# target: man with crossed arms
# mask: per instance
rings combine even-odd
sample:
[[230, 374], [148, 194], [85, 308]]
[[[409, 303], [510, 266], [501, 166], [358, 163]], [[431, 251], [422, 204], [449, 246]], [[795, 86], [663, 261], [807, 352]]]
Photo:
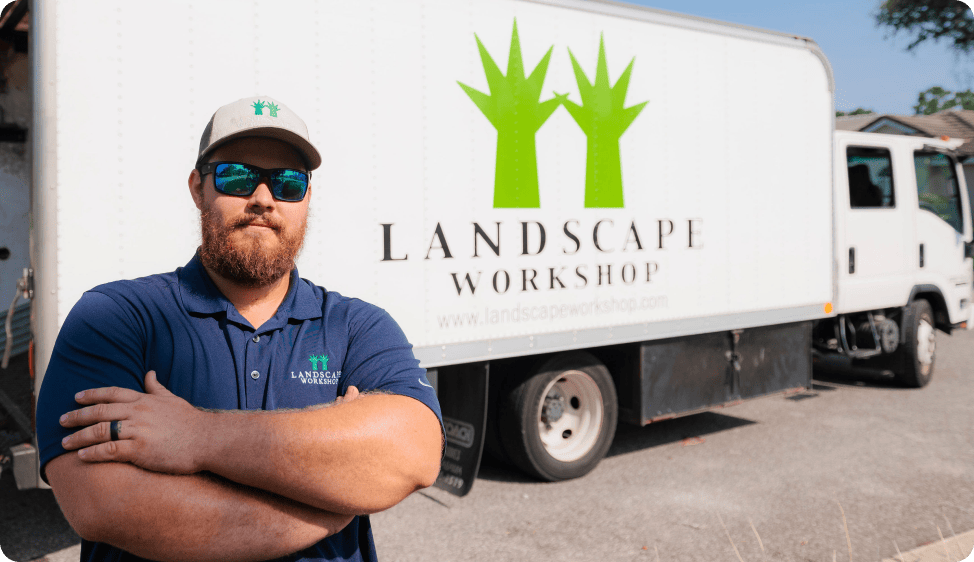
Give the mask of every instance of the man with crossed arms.
[[81, 561], [176, 560], [377, 560], [368, 515], [393, 506], [414, 491], [432, 485], [438, 473], [443, 443], [441, 415], [436, 397], [399, 326], [381, 308], [325, 290], [299, 277], [293, 261], [303, 243], [310, 197], [309, 174], [322, 163], [302, 120], [277, 101], [263, 97], [242, 99], [218, 109], [203, 132], [197, 163], [189, 177], [189, 191], [201, 214], [202, 245], [189, 263], [175, 272], [105, 284], [83, 294], [61, 328], [39, 397], [37, 423], [42, 475], [49, 482], [68, 521], [83, 538]]

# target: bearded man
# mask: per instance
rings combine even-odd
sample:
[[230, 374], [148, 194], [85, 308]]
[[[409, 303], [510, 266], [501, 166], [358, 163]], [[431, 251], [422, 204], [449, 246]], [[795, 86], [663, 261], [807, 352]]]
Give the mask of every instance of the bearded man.
[[195, 168], [189, 175], [189, 191], [201, 215], [202, 245], [187, 265], [174, 272], [102, 285], [84, 293], [61, 327], [39, 397], [36, 420], [42, 476], [50, 484], [66, 518], [83, 539], [81, 561], [174, 560], [376, 560], [368, 514], [387, 509], [436, 479], [443, 443], [442, 420], [436, 397], [399, 326], [381, 308], [325, 290], [299, 277], [293, 262], [303, 243], [311, 192], [309, 174], [322, 163], [302, 120], [277, 100], [262, 97], [242, 99], [218, 109], [204, 131]]

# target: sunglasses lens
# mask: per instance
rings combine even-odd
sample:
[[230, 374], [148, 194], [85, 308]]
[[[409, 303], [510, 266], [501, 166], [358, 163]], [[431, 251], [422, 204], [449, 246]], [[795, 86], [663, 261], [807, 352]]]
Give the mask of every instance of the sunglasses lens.
[[308, 178], [307, 174], [294, 170], [279, 170], [273, 182], [277, 198], [284, 201], [299, 201], [303, 199], [306, 193], [308, 185]]
[[222, 193], [229, 195], [248, 195], [252, 193], [259, 182], [259, 178], [257, 173], [245, 166], [238, 164], [228, 163], [230, 164], [220, 164], [215, 168], [214, 182], [216, 189]]

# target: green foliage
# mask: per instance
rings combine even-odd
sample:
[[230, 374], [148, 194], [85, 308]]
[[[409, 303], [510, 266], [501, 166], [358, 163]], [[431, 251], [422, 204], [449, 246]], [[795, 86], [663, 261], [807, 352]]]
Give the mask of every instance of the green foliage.
[[517, 27], [515, 19], [513, 29], [506, 77], [501, 71], [477, 36], [475, 36], [490, 91], [490, 96], [462, 83], [458, 83], [498, 132], [497, 154], [495, 171], [494, 208], [540, 208], [535, 141], [535, 134], [561, 103], [564, 96], [559, 96], [540, 103], [540, 98], [553, 46], [547, 52], [530, 75], [526, 77], [521, 52]]
[[874, 112], [873, 110], [865, 109], [860, 107], [850, 112], [838, 111], [835, 112], [836, 117], [845, 116], [851, 116], [867, 114], [873, 114]]
[[953, 43], [952, 47], [957, 51], [964, 53], [974, 53], [974, 17], [969, 7], [959, 0], [884, 0], [875, 16], [877, 25], [890, 27], [893, 33], [904, 31], [915, 37], [907, 47], [908, 52], [927, 40], [939, 41], [942, 37]]
[[934, 86], [923, 92], [918, 95], [918, 103], [912, 107], [917, 115], [929, 115], [958, 106], [964, 109], [974, 110], [974, 93], [971, 89], [961, 92], [954, 93], [939, 86]]
[[954, 208], [952, 199], [948, 197], [931, 193], [920, 193], [919, 198], [920, 208], [929, 210], [946, 222], [953, 224], [954, 218], [957, 214]]

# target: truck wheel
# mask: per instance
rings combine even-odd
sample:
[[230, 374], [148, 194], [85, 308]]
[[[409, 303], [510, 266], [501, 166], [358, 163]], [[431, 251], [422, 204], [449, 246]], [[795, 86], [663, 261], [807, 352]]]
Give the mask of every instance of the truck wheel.
[[933, 372], [936, 346], [935, 335], [935, 326], [931, 308], [927, 300], [919, 299], [910, 303], [904, 310], [902, 321], [902, 327], [904, 342], [894, 371], [899, 381], [907, 386], [917, 388], [923, 387], [930, 382]]
[[607, 453], [615, 433], [618, 416], [617, 399], [613, 382], [607, 368], [589, 353], [572, 352], [556, 356], [542, 365], [537, 373], [523, 380], [513, 388], [501, 406], [500, 425], [501, 440], [510, 460], [522, 470], [543, 480], [558, 481], [580, 477], [591, 471]]

